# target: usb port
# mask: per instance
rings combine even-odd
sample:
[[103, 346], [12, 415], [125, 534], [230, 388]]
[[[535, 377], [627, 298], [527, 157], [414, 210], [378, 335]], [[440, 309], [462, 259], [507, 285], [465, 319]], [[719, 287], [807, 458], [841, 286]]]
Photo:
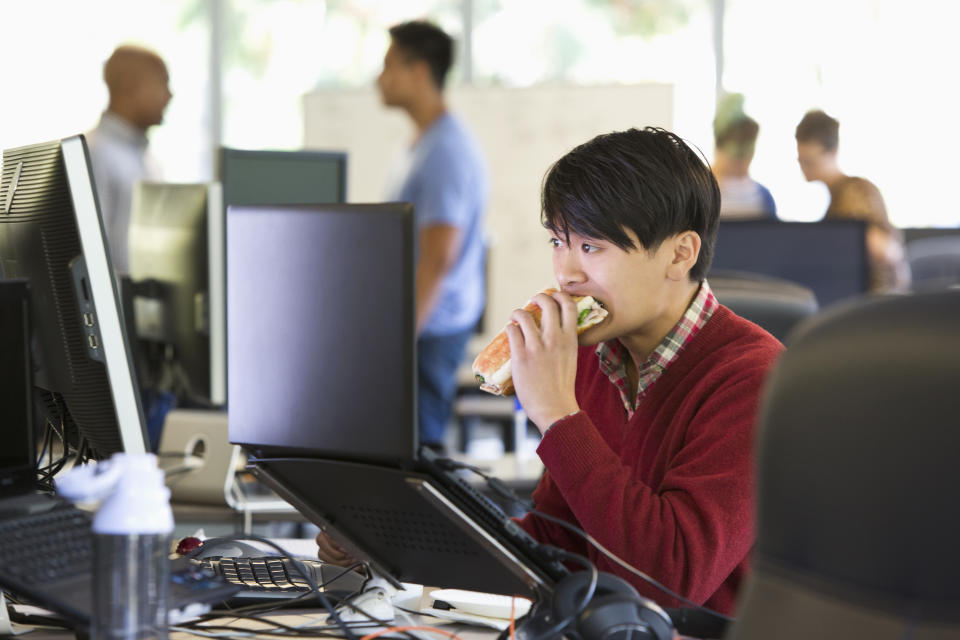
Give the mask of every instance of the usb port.
[[86, 326], [90, 327], [94, 326], [94, 317], [92, 313], [86, 312], [83, 315], [83, 321]]
[[92, 334], [91, 333], [88, 337], [89, 346], [93, 349], [97, 349], [99, 347], [99, 343], [96, 336]]

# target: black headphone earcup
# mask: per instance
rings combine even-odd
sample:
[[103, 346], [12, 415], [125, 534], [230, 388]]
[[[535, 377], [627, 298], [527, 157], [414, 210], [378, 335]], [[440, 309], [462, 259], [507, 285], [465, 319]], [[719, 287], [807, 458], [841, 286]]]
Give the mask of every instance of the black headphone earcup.
[[[566, 616], [581, 606], [591, 579], [591, 573], [587, 571], [578, 571], [567, 576], [556, 585], [553, 595], [553, 611], [560, 616]], [[600, 572], [593, 597], [595, 598], [601, 595], [619, 593], [639, 598], [639, 595], [635, 588], [624, 580], [612, 574]]]
[[[673, 636], [673, 627], [668, 615], [655, 603], [639, 595], [634, 587], [619, 577], [606, 573], [600, 573], [594, 595], [581, 613], [577, 616], [572, 625], [577, 634], [584, 640], [614, 640], [621, 638], [635, 640], [671, 640]], [[553, 599], [554, 614], [561, 619], [568, 617], [581, 606], [590, 581], [590, 572], [578, 572], [563, 579], [556, 587]]]

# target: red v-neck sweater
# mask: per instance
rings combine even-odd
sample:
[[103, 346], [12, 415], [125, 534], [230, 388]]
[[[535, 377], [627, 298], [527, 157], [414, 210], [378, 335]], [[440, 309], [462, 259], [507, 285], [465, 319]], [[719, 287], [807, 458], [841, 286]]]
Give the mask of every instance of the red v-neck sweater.
[[[593, 345], [579, 350], [576, 393], [581, 412], [557, 422], [547, 431], [537, 451], [547, 469], [532, 497], [538, 509], [581, 527], [622, 559], [686, 598], [723, 612], [732, 612], [754, 539], [753, 448], [755, 413], [765, 376], [784, 347], [773, 336], [721, 306], [648, 391], [629, 421], [617, 389], [600, 370]], [[603, 571], [614, 573], [635, 585], [641, 594], [664, 606], [685, 606], [607, 559], [581, 538], [559, 526], [529, 514], [519, 522], [536, 539], [589, 557]]]

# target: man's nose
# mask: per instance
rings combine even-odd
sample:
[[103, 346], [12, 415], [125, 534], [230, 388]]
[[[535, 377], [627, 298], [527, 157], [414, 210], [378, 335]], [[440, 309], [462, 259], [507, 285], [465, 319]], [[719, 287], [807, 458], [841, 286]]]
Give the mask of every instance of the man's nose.
[[555, 264], [555, 275], [559, 284], [562, 286], [582, 282], [585, 278], [579, 259], [575, 251], [567, 250], [562, 252], [556, 257]]

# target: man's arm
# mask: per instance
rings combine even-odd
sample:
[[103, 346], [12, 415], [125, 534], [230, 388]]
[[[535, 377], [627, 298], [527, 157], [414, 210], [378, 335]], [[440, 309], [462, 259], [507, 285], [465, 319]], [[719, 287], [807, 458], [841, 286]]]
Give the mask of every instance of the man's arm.
[[[607, 443], [584, 411], [557, 423], [545, 435], [538, 452], [552, 476], [552, 502], [562, 498], [582, 528], [625, 561], [694, 601], [703, 602], [709, 599], [748, 553], [753, 540], [752, 469], [751, 446], [755, 405], [737, 399], [756, 396], [763, 377], [761, 370], [745, 372], [711, 395], [686, 426], [683, 446], [669, 454], [669, 465], [657, 487], [647, 486], [638, 477], [638, 467], [630, 467]], [[634, 584], [642, 594], [675, 607], [678, 603], [648, 586], [590, 548], [587, 555], [602, 570], [612, 572]], [[556, 540], [561, 534], [556, 526], [529, 516], [521, 523], [539, 539]]]
[[416, 271], [416, 326], [418, 335], [429, 318], [438, 299], [441, 281], [455, 263], [461, 245], [463, 233], [458, 227], [451, 225], [437, 224], [423, 227], [419, 233], [419, 256]]

